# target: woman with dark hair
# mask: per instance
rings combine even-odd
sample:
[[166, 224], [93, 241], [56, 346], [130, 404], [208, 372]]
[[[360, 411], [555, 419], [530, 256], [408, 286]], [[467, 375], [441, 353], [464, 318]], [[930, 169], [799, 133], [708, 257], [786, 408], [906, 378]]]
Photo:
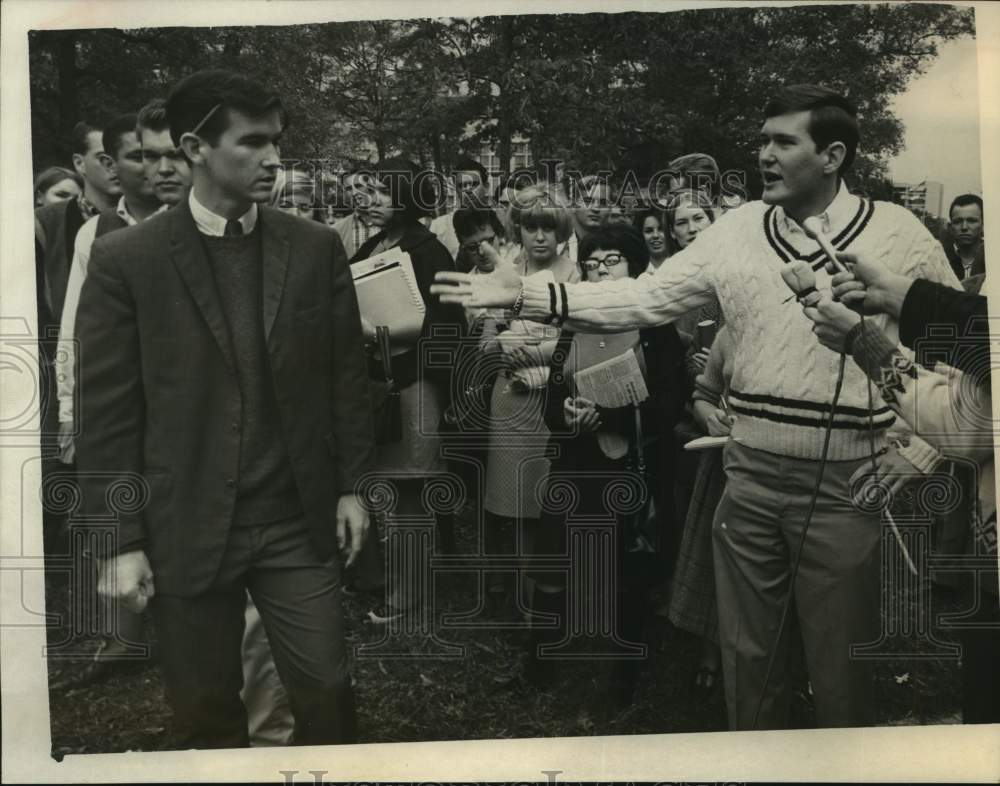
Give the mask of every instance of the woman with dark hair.
[[83, 191], [83, 179], [78, 173], [62, 167], [49, 167], [40, 173], [34, 182], [34, 207], [40, 207], [80, 196]]
[[[563, 330], [553, 357], [546, 394], [545, 421], [552, 434], [549, 448], [558, 451], [550, 470], [535, 554], [566, 554], [571, 520], [591, 521], [612, 517], [616, 537], [614, 583], [596, 590], [591, 597], [568, 598], [564, 577], [557, 574], [536, 575], [532, 609], [565, 620], [568, 607], [587, 617], [595, 610], [613, 611], [615, 641], [612, 656], [623, 657], [622, 649], [639, 646], [649, 587], [668, 578], [671, 561], [673, 425], [682, 413], [687, 394], [683, 366], [684, 349], [672, 324], [618, 334], [582, 334]], [[644, 240], [632, 226], [606, 226], [588, 234], [579, 242], [579, 267], [586, 280], [597, 283], [645, 273], [650, 259]], [[634, 352], [649, 394], [640, 404], [614, 408], [602, 407], [576, 393], [576, 376], [589, 366]], [[617, 709], [630, 703], [642, 661], [634, 655], [616, 662], [609, 699]], [[537, 645], [565, 638], [566, 627], [533, 631], [528, 673], [533, 679], [548, 676], [547, 662], [537, 657]], [[635, 482], [638, 475], [642, 484], [634, 498], [652, 499], [653, 505], [627, 518], [609, 501], [617, 496], [615, 490]], [[577, 502], [570, 512], [563, 503], [568, 496]], [[613, 593], [614, 605], [602, 593]], [[567, 483], [574, 491], [566, 494]]]
[[[429, 179], [422, 177], [416, 164], [402, 158], [391, 158], [380, 163], [366, 188], [367, 214], [372, 225], [380, 230], [365, 242], [351, 261], [355, 263], [395, 248], [409, 255], [419, 291], [427, 311], [420, 329], [390, 334], [392, 374], [401, 399], [402, 438], [399, 442], [379, 445], [375, 471], [390, 474], [397, 493], [393, 516], [427, 515], [422, 502], [425, 483], [435, 475], [446, 472], [441, 452], [440, 420], [447, 405], [449, 382], [446, 371], [439, 367], [420, 368], [419, 341], [430, 337], [434, 326], [454, 327], [454, 342], [459, 342], [464, 321], [461, 307], [443, 305], [428, 291], [437, 271], [454, 271], [454, 263], [446, 248], [419, 220], [432, 209], [434, 196]], [[395, 576], [389, 576], [390, 591], [385, 607], [368, 612], [371, 622], [380, 623], [411, 610], [422, 601], [417, 588], [402, 585]], [[384, 381], [382, 361], [375, 348], [375, 327], [362, 316], [363, 333], [370, 351], [369, 376], [376, 382]], [[436, 513], [441, 548], [447, 552], [454, 551], [452, 514]], [[435, 346], [446, 350], [438, 337]]]
[[634, 226], [641, 234], [650, 258], [647, 272], [654, 272], [668, 257], [670, 253], [667, 232], [667, 220], [664, 211], [651, 206], [637, 212], [634, 219]]

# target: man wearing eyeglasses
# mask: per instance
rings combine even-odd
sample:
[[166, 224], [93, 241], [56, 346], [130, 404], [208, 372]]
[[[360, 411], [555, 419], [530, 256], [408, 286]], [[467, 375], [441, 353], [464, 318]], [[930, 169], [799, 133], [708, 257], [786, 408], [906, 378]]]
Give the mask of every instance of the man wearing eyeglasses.
[[[353, 491], [374, 455], [359, 311], [342, 243], [328, 228], [256, 204], [269, 198], [280, 162], [278, 142], [286, 122], [279, 96], [243, 75], [224, 71], [201, 71], [176, 84], [165, 104], [172, 138], [192, 167], [192, 189], [176, 208], [138, 226], [96, 240], [79, 304], [77, 332], [81, 346], [115, 349], [83, 354], [80, 366], [80, 428], [77, 449], [84, 515], [116, 520], [114, 551], [104, 555], [100, 589], [139, 612], [148, 604], [157, 630], [159, 657], [178, 748], [245, 747], [248, 743], [247, 713], [239, 695], [243, 679], [240, 656], [247, 590], [261, 614], [295, 720], [295, 744], [342, 744], [355, 739], [355, 717], [343, 627], [340, 551], [351, 563], [360, 551], [369, 517]], [[123, 509], [106, 490], [109, 484], [130, 484], [147, 504]]]
[[[465, 156], [457, 158], [453, 165], [452, 176], [459, 209], [482, 207], [487, 206], [489, 177], [484, 166], [474, 159]], [[456, 260], [460, 251], [460, 240], [455, 233], [454, 218], [456, 210], [434, 218], [429, 227]]]

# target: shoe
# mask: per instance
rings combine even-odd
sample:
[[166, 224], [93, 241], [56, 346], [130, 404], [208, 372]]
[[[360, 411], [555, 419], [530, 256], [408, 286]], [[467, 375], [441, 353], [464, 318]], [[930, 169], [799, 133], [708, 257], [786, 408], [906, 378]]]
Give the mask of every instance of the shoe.
[[367, 612], [364, 621], [374, 625], [385, 625], [392, 621], [402, 618], [407, 612], [407, 610], [402, 610], [387, 604], [380, 604]]
[[720, 673], [718, 669], [707, 666], [701, 666], [696, 673], [692, 686], [692, 690], [701, 700], [706, 700], [712, 696], [716, 690], [720, 681]]

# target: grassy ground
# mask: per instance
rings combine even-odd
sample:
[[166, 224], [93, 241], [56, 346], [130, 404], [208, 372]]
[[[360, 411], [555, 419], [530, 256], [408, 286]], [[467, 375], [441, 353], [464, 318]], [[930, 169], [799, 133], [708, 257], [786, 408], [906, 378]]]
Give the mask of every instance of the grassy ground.
[[[447, 631], [446, 640], [465, 646], [464, 656], [442, 659], [428, 654], [427, 640], [414, 636], [393, 640], [399, 649], [415, 657], [405, 659], [369, 656], [354, 659], [360, 741], [379, 742], [722, 731], [727, 727], [721, 687], [708, 701], [694, 699], [690, 687], [700, 648], [699, 640], [672, 627], [663, 617], [652, 617], [647, 626], [648, 653], [634, 704], [624, 711], [614, 712], [603, 691], [611, 669], [609, 663], [591, 660], [561, 664], [548, 691], [502, 685], [498, 678], [516, 669], [524, 637], [516, 632], [489, 630]], [[96, 685], [50, 692], [53, 754], [158, 750], [166, 744], [169, 716], [158, 671], [151, 665]], [[901, 656], [877, 661], [875, 690], [879, 725], [960, 723], [958, 665], [956, 659], [936, 657], [912, 632], [890, 643]], [[473, 578], [453, 573], [439, 583], [439, 613], [470, 610]], [[363, 596], [345, 598], [349, 646], [378, 642], [379, 631], [361, 620], [371, 602]], [[798, 698], [793, 709], [796, 727], [815, 725], [808, 702]], [[55, 612], [67, 608], [66, 589], [49, 586], [49, 607]], [[934, 611], [954, 610], [955, 602], [943, 593], [934, 593]], [[51, 662], [50, 677], [62, 669], [71, 672], [82, 664]], [[49, 641], [57, 640], [63, 631], [52, 629]], [[903, 606], [917, 602], [915, 597], [906, 596]]]

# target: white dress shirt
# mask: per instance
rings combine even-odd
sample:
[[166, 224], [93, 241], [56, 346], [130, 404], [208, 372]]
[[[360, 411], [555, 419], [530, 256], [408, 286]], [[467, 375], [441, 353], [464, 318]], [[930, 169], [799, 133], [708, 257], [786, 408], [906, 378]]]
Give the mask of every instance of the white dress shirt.
[[[78, 232], [75, 240], [73, 257], [61, 319], [55, 364], [60, 423], [73, 423], [73, 396], [75, 388], [75, 342], [75, 323], [81, 291], [86, 278], [92, 246], [95, 241], [99, 215], [95, 215], [84, 223]], [[126, 199], [122, 195], [116, 207], [116, 213], [129, 226], [135, 226], [138, 222], [127, 209]], [[162, 205], [156, 213], [166, 210], [168, 206]]]
[[[221, 236], [225, 235], [226, 218], [215, 213], [206, 207], [197, 198], [193, 187], [189, 193], [189, 206], [198, 231], [205, 235], [212, 236]], [[244, 235], [252, 232], [256, 224], [258, 216], [258, 207], [256, 203], [252, 203], [249, 209], [237, 219], [241, 224]]]

